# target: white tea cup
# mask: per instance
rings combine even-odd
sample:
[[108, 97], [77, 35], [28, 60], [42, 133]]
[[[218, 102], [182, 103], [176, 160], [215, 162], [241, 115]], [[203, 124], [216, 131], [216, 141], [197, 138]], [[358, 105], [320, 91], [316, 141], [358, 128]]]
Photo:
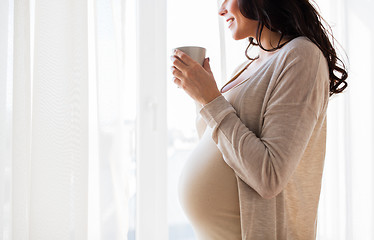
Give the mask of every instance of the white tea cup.
[[205, 48], [197, 46], [184, 46], [175, 48], [185, 53], [190, 56], [190, 57], [201, 65], [203, 65], [204, 59], [205, 61], [206, 50]]

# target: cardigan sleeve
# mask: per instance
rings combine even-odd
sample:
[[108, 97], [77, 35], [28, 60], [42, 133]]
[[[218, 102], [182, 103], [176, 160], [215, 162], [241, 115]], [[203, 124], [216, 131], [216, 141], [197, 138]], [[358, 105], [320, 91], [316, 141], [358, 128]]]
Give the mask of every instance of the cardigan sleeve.
[[[202, 106], [199, 102], [195, 101], [196, 116], [195, 119], [195, 126], [197, 131], [198, 137], [200, 140], [206, 129], [207, 125], [205, 121], [201, 116], [200, 113], [199, 113], [202, 107]], [[235, 74], [247, 64], [247, 61], [242, 62], [244, 63], [238, 64], [240, 65], [236, 67], [229, 78], [229, 79], [233, 78]]]
[[[200, 114], [209, 126], [213, 128], [212, 137], [223, 155], [225, 161], [245, 183], [251, 187], [264, 198], [273, 198], [282, 191], [298, 164], [308, 144], [320, 113], [327, 104], [328, 97], [328, 72], [323, 64], [327, 65], [321, 52], [317, 50], [306, 57], [300, 56], [293, 59], [283, 66], [271, 92], [263, 118], [263, 127], [260, 136], [256, 136], [242, 121], [231, 104], [222, 95], [207, 104], [200, 110]], [[241, 110], [241, 115], [246, 113], [244, 106]], [[321, 71], [325, 74], [316, 74]], [[250, 102], [251, 98], [245, 101]]]
[[206, 129], [207, 125], [205, 121], [201, 116], [199, 113], [202, 107], [202, 106], [199, 102], [195, 101], [196, 109], [195, 126], [197, 131], [198, 137], [200, 140]]

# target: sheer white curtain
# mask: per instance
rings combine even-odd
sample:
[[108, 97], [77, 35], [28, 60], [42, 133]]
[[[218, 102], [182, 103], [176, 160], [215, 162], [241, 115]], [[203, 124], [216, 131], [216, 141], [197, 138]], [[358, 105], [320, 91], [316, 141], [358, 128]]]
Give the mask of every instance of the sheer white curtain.
[[8, 14], [11, 8], [11, 7], [8, 1], [0, 1], [0, 239], [8, 239], [11, 223], [10, 213], [11, 211], [11, 189], [9, 188], [11, 179], [11, 164], [10, 160], [11, 152], [11, 121], [12, 121], [10, 109], [11, 99], [9, 92], [11, 89], [11, 71], [8, 63], [12, 60], [8, 53], [9, 45], [12, 42], [8, 39], [12, 34], [9, 24], [12, 17]]
[[[345, 93], [332, 99], [329, 104], [328, 115], [328, 139], [325, 167], [319, 212], [318, 239], [366, 239], [374, 239], [374, 152], [374, 93], [374, 74], [373, 70], [374, 60], [374, 53], [372, 44], [374, 40], [373, 16], [374, 6], [372, 1], [332, 0], [328, 1], [317, 1], [323, 14], [332, 26], [338, 41], [346, 51], [349, 59], [346, 63], [349, 68], [348, 88]], [[341, 56], [345, 59], [345, 53], [341, 51]]]
[[125, 74], [125, 38], [127, 29], [125, 25], [125, 1], [117, 0], [103, 0], [91, 1], [75, 0], [61, 1], [39, 0], [5, 0], [0, 2], [0, 239], [6, 240], [15, 239], [39, 239], [135, 239], [134, 213], [135, 205], [135, 114], [135, 95], [126, 96], [124, 86], [127, 82], [127, 76], [135, 75], [135, 71], [130, 70]]
[[84, 239], [87, 233], [87, 202], [88, 128], [87, 122], [88, 118], [88, 85], [87, 24], [87, 7], [85, 2], [58, 2], [35, 0], [35, 21], [33, 37], [36, 43], [32, 46], [30, 22], [30, 1], [22, 1], [8, 2], [14, 11], [13, 62], [9, 62], [14, 77], [7, 83], [11, 86], [7, 94], [11, 96], [5, 107], [9, 110], [8, 118], [12, 119], [8, 126], [11, 131], [7, 138], [11, 140], [11, 153], [9, 154], [11, 191], [9, 217], [12, 221], [8, 230], [8, 239], [45, 239], [52, 236], [57, 239], [75, 238]]

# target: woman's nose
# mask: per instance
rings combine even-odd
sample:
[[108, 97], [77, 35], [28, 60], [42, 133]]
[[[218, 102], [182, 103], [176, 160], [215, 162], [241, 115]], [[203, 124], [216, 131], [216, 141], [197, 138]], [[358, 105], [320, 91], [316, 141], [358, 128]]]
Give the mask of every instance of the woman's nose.
[[218, 11], [218, 13], [220, 16], [224, 16], [227, 12], [227, 11], [222, 4]]

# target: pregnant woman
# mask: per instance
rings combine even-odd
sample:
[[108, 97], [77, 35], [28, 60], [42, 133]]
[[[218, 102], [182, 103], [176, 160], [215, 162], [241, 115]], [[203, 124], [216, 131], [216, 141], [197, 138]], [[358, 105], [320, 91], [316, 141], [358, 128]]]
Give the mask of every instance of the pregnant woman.
[[218, 12], [226, 21], [234, 39], [249, 39], [249, 47], [254, 46], [259, 48], [259, 55], [251, 59], [245, 51], [248, 60], [239, 66], [230, 80], [219, 90], [217, 86], [207, 58], [202, 66], [182, 52], [177, 50], [172, 57], [174, 82], [195, 100], [197, 108], [197, 129], [200, 141], [188, 160], [180, 179], [179, 192], [180, 202], [192, 224], [199, 240], [255, 240], [296, 239], [307, 240], [316, 238], [317, 211], [318, 207], [326, 146], [326, 113], [329, 97], [334, 94], [342, 92], [347, 86], [346, 80], [347, 74], [344, 65], [337, 56], [329, 34], [322, 25], [320, 16], [307, 0], [224, 0]]

